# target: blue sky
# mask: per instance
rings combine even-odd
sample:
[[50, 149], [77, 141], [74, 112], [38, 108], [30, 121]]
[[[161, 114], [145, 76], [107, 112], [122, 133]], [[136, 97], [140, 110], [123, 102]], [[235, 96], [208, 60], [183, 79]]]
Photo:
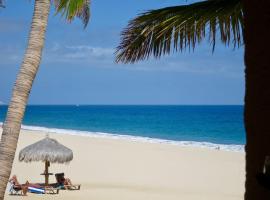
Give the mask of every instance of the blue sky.
[[[146, 10], [184, 3], [189, 3], [193, 1], [185, 1], [173, 0], [169, 1], [159, 0], [116, 0], [112, 1], [104, 0], [93, 0], [91, 7], [92, 16], [88, 27], [84, 30], [81, 22], [77, 20], [71, 23], [65, 22], [61, 16], [55, 16], [53, 7], [50, 16], [42, 62], [31, 93], [29, 103], [34, 104], [243, 104], [244, 88], [243, 46], [239, 49], [225, 48], [220, 44], [216, 45], [216, 50], [213, 55], [207, 40], [195, 49], [195, 52], [175, 53], [157, 60], [152, 59], [131, 65], [114, 64], [114, 49], [118, 45], [120, 32], [131, 18]], [[12, 87], [22, 60], [27, 41], [33, 10], [33, 1], [6, 1], [6, 8], [0, 11], [0, 102], [8, 103], [11, 95]]]

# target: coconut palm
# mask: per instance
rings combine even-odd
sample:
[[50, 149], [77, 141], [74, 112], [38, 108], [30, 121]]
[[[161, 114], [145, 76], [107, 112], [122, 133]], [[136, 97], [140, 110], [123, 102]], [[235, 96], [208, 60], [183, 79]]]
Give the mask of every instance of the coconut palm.
[[[121, 40], [116, 52], [116, 62], [132, 63], [142, 60], [147, 59], [151, 56], [158, 58], [164, 55], [169, 54], [173, 51], [181, 51], [187, 49], [194, 49], [203, 39], [208, 38], [214, 51], [217, 33], [222, 43], [226, 45], [232, 44], [235, 48], [245, 43], [245, 66], [246, 88], [244, 113], [244, 118], [247, 142], [246, 147], [246, 186], [245, 200], [270, 199], [270, 190], [265, 188], [258, 181], [257, 174], [263, 171], [266, 156], [270, 154], [270, 130], [269, 126], [270, 122], [270, 73], [269, 60], [270, 32], [266, 27], [270, 20], [269, 16], [270, 10], [270, 1], [262, 1], [259, 3], [254, 0], [235, 0], [207, 0], [187, 5], [177, 6], [153, 10], [143, 13], [129, 22], [128, 26], [123, 30]], [[268, 186], [270, 189], [270, 182]]]
[[270, 42], [270, 30], [265, 25], [270, 24], [270, 20], [269, 16], [270, 10], [270, 1], [262, 1], [259, 5], [257, 0], [243, 0], [244, 10], [244, 32], [245, 54], [244, 58], [245, 62], [245, 79], [246, 83], [245, 100], [245, 112], [244, 112], [247, 143], [246, 144], [246, 185], [245, 200], [270, 199], [270, 182], [264, 181], [259, 184], [258, 177], [258, 173], [262, 172], [266, 160], [266, 156], [270, 156], [270, 125], [270, 65], [269, 67], [270, 59], [270, 54], [269, 50]]
[[86, 26], [89, 20], [90, 14], [90, 0], [35, 0], [34, 13], [33, 15], [31, 29], [28, 44], [24, 58], [14, 86], [12, 95], [5, 121], [3, 125], [3, 130], [1, 138], [0, 149], [0, 200], [4, 199], [5, 190], [10, 174], [19, 136], [21, 125], [29, 95], [35, 77], [38, 70], [41, 59], [47, 25], [48, 18], [50, 10], [51, 2], [53, 2], [57, 12], [62, 14], [68, 21], [72, 21], [76, 16], [83, 20], [84, 26]]
[[117, 47], [116, 58], [116, 62], [132, 63], [141, 60], [147, 59], [152, 55], [158, 59], [161, 55], [170, 54], [172, 50], [177, 51], [181, 51], [187, 48], [192, 49], [206, 37], [208, 37], [214, 51], [217, 33], [219, 33], [221, 42], [227, 45], [233, 42], [234, 47], [242, 45], [243, 14], [241, 0], [209, 0], [187, 5], [169, 7], [156, 10], [151, 10], [142, 14], [130, 21], [127, 27], [122, 33], [121, 44]]

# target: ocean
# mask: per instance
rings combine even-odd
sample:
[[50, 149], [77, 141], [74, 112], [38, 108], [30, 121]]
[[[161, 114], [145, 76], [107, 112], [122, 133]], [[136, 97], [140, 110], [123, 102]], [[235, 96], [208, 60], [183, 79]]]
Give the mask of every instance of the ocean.
[[[124, 139], [148, 142], [167, 143], [175, 145], [181, 145], [198, 146], [219, 149], [238, 151], [243, 151], [245, 140], [245, 135], [243, 123], [243, 106], [172, 106], [148, 106], [108, 105], [84, 105], [80, 106], [70, 105], [41, 105], [35, 106], [31, 105], [27, 107], [23, 123], [23, 129], [36, 130], [41, 130], [47, 132], [74, 134], [78, 134], [93, 137], [108, 137], [116, 139]], [[3, 122], [7, 111], [7, 106], [0, 106], [0, 122]]]

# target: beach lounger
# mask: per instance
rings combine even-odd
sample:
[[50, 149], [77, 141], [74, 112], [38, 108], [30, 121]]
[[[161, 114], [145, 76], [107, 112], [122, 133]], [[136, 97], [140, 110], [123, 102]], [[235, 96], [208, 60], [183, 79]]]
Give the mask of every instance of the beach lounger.
[[50, 187], [52, 186], [47, 186], [43, 189], [45, 189], [45, 194], [59, 194], [59, 189], [58, 188]]
[[80, 184], [74, 184], [76, 185], [73, 184], [71, 185], [64, 185], [65, 189], [72, 190], [80, 190], [81, 186]]
[[37, 194], [59, 194], [59, 190], [58, 188], [54, 188], [50, 186], [46, 186], [43, 188], [38, 188], [32, 187], [28, 187], [28, 192], [34, 193]]
[[12, 195], [23, 195], [22, 187], [21, 186], [17, 186], [13, 184], [10, 185], [9, 194]]
[[9, 191], [10, 195], [26, 195], [27, 192], [38, 194], [59, 194], [59, 188], [56, 188], [50, 185], [51, 186], [45, 186], [44, 184], [34, 183], [29, 183], [28, 181], [24, 184], [20, 184], [17, 179], [16, 175], [13, 175], [11, 179], [9, 180], [10, 186], [10, 187]]

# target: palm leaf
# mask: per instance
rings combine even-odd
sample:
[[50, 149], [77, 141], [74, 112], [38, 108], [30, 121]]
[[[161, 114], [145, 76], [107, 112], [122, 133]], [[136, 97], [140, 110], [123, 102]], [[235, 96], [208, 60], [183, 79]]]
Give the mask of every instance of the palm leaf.
[[58, 13], [62, 13], [62, 17], [63, 15], [68, 21], [72, 21], [75, 17], [79, 17], [83, 22], [85, 28], [86, 27], [89, 21], [90, 17], [90, 0], [54, 0], [55, 5], [57, 14]]
[[143, 13], [134, 19], [130, 21], [128, 25], [121, 34], [121, 41], [116, 51], [116, 62], [133, 63], [139, 60], [147, 59], [152, 55], [158, 59], [161, 55], [169, 54], [173, 48], [174, 51], [181, 51], [187, 48], [190, 50], [195, 48], [196, 44], [199, 44], [207, 35], [212, 46], [212, 51], [214, 51], [217, 33], [219, 33], [221, 41], [226, 45], [233, 43], [234, 47], [242, 45], [243, 15], [241, 0], [208, 0], [192, 4], [163, 8], [164, 9], [153, 10]]

